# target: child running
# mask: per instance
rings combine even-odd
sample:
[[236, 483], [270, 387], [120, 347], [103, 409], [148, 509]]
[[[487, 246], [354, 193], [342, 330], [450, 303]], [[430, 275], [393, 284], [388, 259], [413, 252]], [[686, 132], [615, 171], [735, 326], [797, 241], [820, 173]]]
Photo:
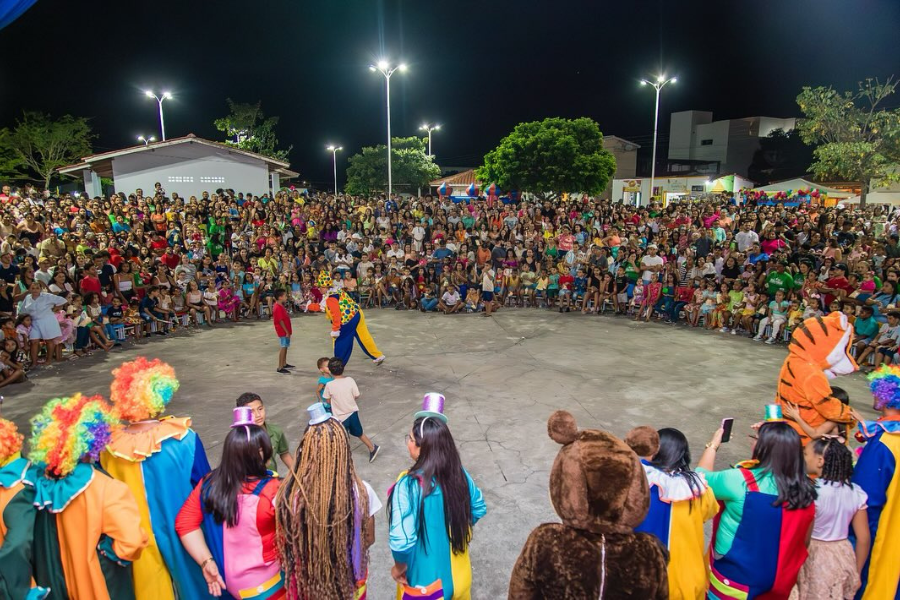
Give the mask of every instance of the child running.
[[356, 382], [353, 378], [343, 376], [345, 364], [340, 358], [334, 357], [328, 361], [328, 370], [334, 379], [326, 383], [322, 395], [331, 405], [332, 413], [336, 419], [342, 422], [349, 434], [360, 439], [369, 451], [369, 463], [373, 462], [380, 451], [380, 446], [375, 445], [365, 434], [358, 414], [359, 410], [356, 400], [360, 395]]

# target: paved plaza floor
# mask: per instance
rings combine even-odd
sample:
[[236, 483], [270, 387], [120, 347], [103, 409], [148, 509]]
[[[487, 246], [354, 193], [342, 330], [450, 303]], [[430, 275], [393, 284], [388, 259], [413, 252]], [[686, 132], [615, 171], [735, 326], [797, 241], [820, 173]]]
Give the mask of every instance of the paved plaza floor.
[[[492, 318], [470, 315], [446, 315], [367, 310], [367, 323], [378, 346], [389, 358], [378, 368], [356, 347], [346, 374], [355, 378], [362, 394], [359, 403], [366, 432], [383, 449], [375, 463], [369, 464], [364, 446], [354, 443], [358, 472], [386, 501], [386, 491], [399, 473], [411, 464], [404, 441], [424, 393], [435, 390], [446, 396], [451, 429], [461, 452], [463, 463], [484, 492], [488, 515], [475, 527], [471, 552], [473, 568], [473, 599], [504, 599], [512, 566], [529, 532], [541, 522], [558, 520], [548, 499], [548, 473], [559, 447], [546, 434], [546, 419], [556, 409], [570, 410], [582, 428], [604, 428], [620, 436], [637, 424], [681, 428], [690, 441], [695, 461], [723, 416], [736, 418], [734, 440], [720, 450], [719, 467], [749, 456], [749, 425], [761, 418], [763, 405], [772, 399], [785, 347], [769, 347], [743, 338], [609, 316], [587, 316], [530, 309], [505, 309]], [[317, 358], [329, 355], [328, 323], [322, 316], [308, 315], [293, 319], [294, 335], [288, 361], [299, 367], [290, 376], [274, 373], [278, 344], [270, 322], [239, 323], [129, 346], [127, 350], [95, 355], [40, 372], [27, 383], [6, 388], [3, 415], [27, 429], [27, 419], [49, 398], [78, 392], [108, 396], [111, 368], [140, 354], [172, 363], [182, 384], [167, 414], [191, 416], [215, 466], [229, 425], [235, 398], [244, 391], [260, 393], [268, 408], [268, 419], [284, 427], [293, 452], [304, 428], [305, 408], [315, 400]], [[386, 515], [377, 514], [377, 541], [370, 554], [370, 597], [379, 600], [392, 597]], [[838, 380], [864, 415], [872, 415], [871, 400], [861, 374]]]

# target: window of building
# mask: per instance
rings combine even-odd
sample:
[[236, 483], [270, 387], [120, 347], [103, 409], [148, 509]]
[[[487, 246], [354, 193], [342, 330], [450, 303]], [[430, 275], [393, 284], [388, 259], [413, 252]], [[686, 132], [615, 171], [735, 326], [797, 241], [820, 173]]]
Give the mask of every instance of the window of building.
[[225, 183], [225, 178], [222, 176], [200, 176], [200, 183]]
[[711, 146], [713, 143], [713, 139], [705, 139], [701, 140], [701, 146]]
[[194, 183], [194, 177], [192, 176], [168, 176], [168, 183]]

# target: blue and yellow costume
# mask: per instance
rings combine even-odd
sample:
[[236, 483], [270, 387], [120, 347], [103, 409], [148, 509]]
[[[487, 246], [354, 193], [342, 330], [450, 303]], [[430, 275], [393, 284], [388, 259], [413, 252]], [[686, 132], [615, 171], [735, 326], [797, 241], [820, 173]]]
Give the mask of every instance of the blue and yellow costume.
[[[874, 408], [883, 412], [883, 416], [876, 421], [859, 422], [859, 435], [866, 443], [855, 467], [852, 481], [868, 494], [868, 507], [867, 511], [871, 540], [870, 554], [861, 574], [862, 584], [855, 598], [862, 600], [877, 600], [900, 599], [900, 485], [900, 413], [900, 366], [887, 364], [868, 376], [874, 399]], [[852, 530], [850, 539], [855, 542]]]
[[334, 356], [341, 359], [346, 366], [350, 358], [355, 340], [366, 354], [378, 363], [384, 360], [384, 355], [380, 352], [367, 328], [364, 315], [358, 304], [343, 291], [332, 289], [333, 282], [329, 273], [323, 271], [318, 277], [317, 285], [323, 292], [324, 309], [326, 317], [332, 321], [332, 336], [334, 340]]

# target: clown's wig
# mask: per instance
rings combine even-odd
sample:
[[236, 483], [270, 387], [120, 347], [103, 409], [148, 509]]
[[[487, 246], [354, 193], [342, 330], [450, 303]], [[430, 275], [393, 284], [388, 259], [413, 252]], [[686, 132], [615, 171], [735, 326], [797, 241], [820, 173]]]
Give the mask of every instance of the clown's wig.
[[884, 365], [868, 375], [870, 389], [875, 399], [874, 406], [875, 410], [882, 410], [886, 408], [896, 409], [900, 409], [900, 366], [896, 365]]
[[6, 463], [9, 458], [20, 452], [22, 446], [23, 436], [19, 433], [15, 424], [8, 420], [4, 419], [0, 419], [0, 466]]
[[120, 419], [131, 422], [154, 418], [163, 412], [179, 387], [173, 367], [158, 359], [148, 360], [144, 357], [138, 357], [136, 360], [124, 363], [112, 372], [114, 377], [111, 387], [110, 398]]
[[90, 462], [96, 462], [109, 441], [112, 429], [117, 421], [110, 407], [100, 395], [88, 397], [77, 394], [70, 397], [53, 399], [46, 404], [40, 413], [31, 419], [32, 430], [30, 458], [33, 463], [44, 465], [48, 477], [61, 478], [71, 473], [79, 463], [86, 459]]

